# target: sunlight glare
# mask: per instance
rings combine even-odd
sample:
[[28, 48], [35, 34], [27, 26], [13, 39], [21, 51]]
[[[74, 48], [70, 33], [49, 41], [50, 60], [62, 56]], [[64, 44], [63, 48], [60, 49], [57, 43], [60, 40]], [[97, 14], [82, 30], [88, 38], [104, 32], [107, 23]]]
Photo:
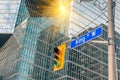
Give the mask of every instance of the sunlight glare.
[[62, 5], [61, 4], [60, 9], [63, 13], [65, 10], [65, 9], [64, 5]]

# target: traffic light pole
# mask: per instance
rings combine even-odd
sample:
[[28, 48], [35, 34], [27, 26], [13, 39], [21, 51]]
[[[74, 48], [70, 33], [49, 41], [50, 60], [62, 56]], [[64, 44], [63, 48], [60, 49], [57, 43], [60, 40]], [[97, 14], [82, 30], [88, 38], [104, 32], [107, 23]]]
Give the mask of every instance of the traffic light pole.
[[[116, 62], [115, 57], [115, 44], [114, 39], [115, 41], [114, 35], [115, 25], [114, 27], [114, 22], [115, 8], [115, 2], [114, 4], [115, 0], [113, 3], [113, 0], [107, 0], [108, 2], [108, 76], [108, 80], [116, 80], [116, 66], [115, 62], [116, 64], [115, 60]], [[99, 42], [97, 41], [98, 42], [94, 41], [92, 42], [99, 43], [105, 43], [106, 44], [107, 43], [105, 40], [104, 42], [100, 41]]]
[[114, 12], [113, 8], [114, 8], [113, 4], [113, 0], [107, 0], [108, 2], [108, 80], [116, 80], [116, 71], [115, 58], [115, 44], [114, 39], [115, 41], [114, 36], [114, 32], [115, 28], [114, 23], [114, 15], [116, 15], [112, 12]]
[[[114, 4], [113, 0], [107, 0], [108, 4], [108, 42], [104, 41], [105, 42], [101, 41], [90, 41], [94, 43], [99, 43], [108, 44], [108, 80], [117, 80], [116, 77], [117, 77], [116, 74], [116, 61], [115, 63], [116, 59], [115, 61], [115, 54], [116, 56], [115, 51], [115, 41], [113, 40], [115, 40], [114, 36], [115, 38], [114, 33], [115, 27], [114, 22], [114, 18], [115, 12], [114, 14], [115, 10], [115, 4], [114, 6], [115, 2]], [[82, 1], [84, 1], [82, 0], [80, 0]], [[84, 0], [85, 1], [87, 0]], [[91, 0], [88, 0], [89, 1]]]

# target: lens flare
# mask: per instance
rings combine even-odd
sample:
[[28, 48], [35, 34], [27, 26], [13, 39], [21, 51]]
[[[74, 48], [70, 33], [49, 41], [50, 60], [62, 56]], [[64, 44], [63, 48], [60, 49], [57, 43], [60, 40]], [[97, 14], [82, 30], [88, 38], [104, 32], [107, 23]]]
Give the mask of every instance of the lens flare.
[[62, 5], [61, 4], [60, 9], [63, 13], [65, 10], [65, 9], [64, 5]]

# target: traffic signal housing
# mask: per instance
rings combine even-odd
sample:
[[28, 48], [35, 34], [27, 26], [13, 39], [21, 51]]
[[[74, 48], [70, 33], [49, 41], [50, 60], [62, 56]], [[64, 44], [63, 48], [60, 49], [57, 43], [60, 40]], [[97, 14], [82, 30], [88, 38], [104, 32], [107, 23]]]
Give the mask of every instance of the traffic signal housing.
[[55, 52], [54, 59], [54, 71], [57, 71], [63, 68], [64, 66], [65, 53], [66, 49], [66, 44], [61, 44], [61, 45], [54, 48], [54, 54]]

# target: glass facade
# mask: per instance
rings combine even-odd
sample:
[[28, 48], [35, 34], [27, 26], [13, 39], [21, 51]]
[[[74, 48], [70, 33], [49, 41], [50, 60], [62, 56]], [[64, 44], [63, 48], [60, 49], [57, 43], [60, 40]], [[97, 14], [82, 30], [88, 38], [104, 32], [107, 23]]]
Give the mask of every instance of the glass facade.
[[22, 0], [0, 0], [0, 47], [3, 46], [3, 45], [8, 39], [10, 37], [14, 30], [16, 21], [19, 8], [20, 2]]
[[[69, 2], [67, 8], [70, 12], [67, 16], [65, 16], [55, 13], [57, 14], [51, 16], [49, 15], [50, 13], [43, 14], [44, 10], [40, 11], [39, 12], [39, 7], [41, 7], [37, 5], [42, 5], [41, 3], [46, 4], [44, 5], [48, 4], [48, 3], [42, 0], [36, 0], [36, 2], [33, 0], [22, 0], [20, 4], [18, 15], [15, 26], [16, 28], [14, 33], [6, 43], [1, 49], [0, 54], [0, 77], [4, 80], [108, 80], [108, 60], [107, 45], [105, 44], [100, 44], [92, 43], [88, 42], [81, 46], [75, 47], [77, 48], [71, 49], [69, 46], [71, 39], [71, 37], [78, 37], [92, 30], [100, 25], [103, 27], [103, 35], [102, 35], [98, 38], [95, 39], [98, 40], [107, 40], [107, 30], [106, 21], [104, 17], [105, 16], [99, 17], [98, 16], [103, 12], [100, 12], [98, 8], [97, 8], [91, 4], [86, 2], [84, 3], [80, 3], [79, 0], [75, 0], [71, 2], [67, 1]], [[64, 68], [60, 70], [55, 72], [53, 71], [54, 59], [54, 55], [53, 51], [54, 47], [66, 42], [67, 46], [65, 60], [65, 64]], [[120, 80], [120, 69], [119, 62], [120, 64], [119, 53], [119, 42], [120, 34], [117, 32], [115, 32], [116, 48], [116, 58], [117, 66], [118, 80]], [[100, 13], [95, 13], [94, 10], [95, 10]]]
[[22, 0], [0, 0], [0, 33], [13, 33], [16, 21], [19, 8], [20, 2]]

